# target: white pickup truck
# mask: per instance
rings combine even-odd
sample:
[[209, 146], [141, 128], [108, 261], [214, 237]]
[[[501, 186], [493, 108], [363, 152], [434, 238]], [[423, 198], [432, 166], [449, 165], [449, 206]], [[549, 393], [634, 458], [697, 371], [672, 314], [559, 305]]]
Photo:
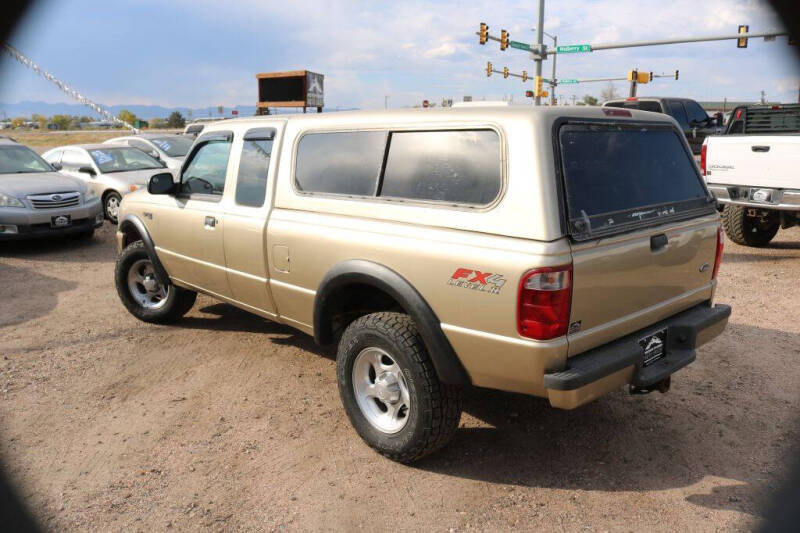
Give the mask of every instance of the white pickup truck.
[[732, 113], [725, 134], [706, 137], [701, 150], [701, 168], [708, 187], [723, 209], [723, 223], [727, 235], [735, 243], [748, 246], [765, 246], [774, 238], [780, 228], [786, 229], [800, 224], [800, 104], [784, 105], [758, 105], [737, 107]]

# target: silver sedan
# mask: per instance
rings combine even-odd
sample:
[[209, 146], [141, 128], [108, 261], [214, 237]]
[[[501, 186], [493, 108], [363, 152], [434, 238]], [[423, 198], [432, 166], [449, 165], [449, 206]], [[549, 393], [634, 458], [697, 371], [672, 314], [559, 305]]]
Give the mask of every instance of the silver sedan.
[[151, 175], [164, 172], [165, 165], [137, 148], [117, 145], [96, 144], [94, 145], [73, 145], [56, 148], [44, 153], [43, 157], [63, 174], [76, 178], [82, 181], [102, 199], [105, 216], [113, 223], [117, 223], [120, 203], [123, 196], [129, 193], [146, 187]]
[[94, 233], [95, 228], [103, 224], [103, 214], [100, 200], [95, 192], [79, 180], [58, 173], [43, 159], [27, 147], [8, 139], [0, 138], [0, 240], [6, 240], [67, 234], [77, 234], [89, 237]]
[[180, 169], [183, 162], [193, 143], [194, 138], [180, 135], [156, 134], [141, 134], [134, 136], [127, 136], [117, 137], [107, 140], [102, 144], [110, 144], [125, 145], [140, 149], [152, 157], [161, 161], [165, 164], [167, 168], [174, 170]]

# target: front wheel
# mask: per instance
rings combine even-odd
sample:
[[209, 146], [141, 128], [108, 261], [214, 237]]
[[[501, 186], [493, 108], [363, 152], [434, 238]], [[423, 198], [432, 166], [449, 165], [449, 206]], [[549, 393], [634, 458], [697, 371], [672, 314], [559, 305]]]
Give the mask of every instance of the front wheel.
[[105, 217], [115, 224], [117, 224], [121, 200], [119, 193], [111, 191], [104, 196], [104, 211]]
[[142, 321], [156, 323], [169, 323], [179, 319], [191, 309], [197, 296], [195, 292], [172, 285], [159, 282], [156, 276], [153, 264], [142, 241], [136, 241], [124, 249], [117, 260], [115, 268], [115, 284], [120, 299], [129, 312]]
[[443, 447], [450, 441], [457, 429], [461, 414], [461, 392], [459, 388], [440, 382], [415, 325], [408, 315], [391, 312], [381, 312], [367, 315], [356, 320], [346, 329], [340, 342], [337, 357], [337, 373], [340, 396], [350, 421], [363, 440], [375, 450], [393, 460], [404, 463], [410, 463]]
[[723, 225], [726, 233], [731, 240], [738, 244], [753, 247], [759, 247], [766, 246], [776, 235], [780, 227], [780, 220], [777, 212], [768, 210], [755, 210], [755, 214], [749, 214], [749, 209], [741, 206], [733, 205], [727, 205], [722, 213]]

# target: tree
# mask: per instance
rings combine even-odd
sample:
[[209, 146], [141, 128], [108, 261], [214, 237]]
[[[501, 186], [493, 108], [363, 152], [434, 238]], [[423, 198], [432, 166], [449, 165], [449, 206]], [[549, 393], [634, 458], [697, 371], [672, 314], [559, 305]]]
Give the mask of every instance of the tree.
[[597, 98], [590, 95], [585, 95], [583, 99], [583, 104], [591, 106], [595, 106], [599, 103]]
[[133, 125], [137, 118], [133, 113], [126, 109], [123, 109], [118, 113], [117, 118], [131, 125]]
[[12, 127], [16, 129], [21, 127], [24, 125], [26, 121], [26, 117], [15, 117], [12, 121]]
[[31, 115], [31, 121], [34, 122], [38, 123], [40, 129], [46, 129], [47, 119], [45, 116], [38, 114], [35, 113]]
[[149, 128], [152, 129], [163, 129], [167, 128], [167, 121], [164, 119], [156, 117], [156, 118], [151, 119], [149, 122]]
[[54, 115], [50, 118], [50, 122], [56, 125], [57, 129], [62, 130], [68, 130], [71, 117], [68, 115], [64, 115], [58, 114], [60, 115]]
[[179, 111], [173, 111], [169, 116], [167, 120], [167, 124], [169, 128], [183, 128], [185, 125], [185, 119]]
[[608, 84], [605, 89], [602, 90], [600, 95], [602, 100], [606, 101], [618, 98], [619, 95], [617, 91], [616, 87], [612, 82], [608, 82]]

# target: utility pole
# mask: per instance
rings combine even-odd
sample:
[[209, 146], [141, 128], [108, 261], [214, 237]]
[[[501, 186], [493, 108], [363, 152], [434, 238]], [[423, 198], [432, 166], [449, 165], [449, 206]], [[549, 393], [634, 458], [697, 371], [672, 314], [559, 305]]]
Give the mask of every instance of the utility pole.
[[[536, 44], [538, 53], [534, 56], [535, 68], [535, 77], [540, 79], [542, 75], [542, 61], [545, 56], [545, 49], [543, 41], [544, 9], [544, 0], [538, 0], [538, 12], [537, 37]], [[534, 105], [537, 106], [541, 105], [541, 97], [537, 91], [534, 100]]]
[[[557, 83], [556, 72], [556, 64], [557, 54], [552, 57], [552, 65], [551, 88], [551, 106], [555, 105], [556, 99], [555, 91]], [[557, 48], [557, 36], [553, 36], [554, 48]]]
[[766, 103], [765, 92], [764, 90], [761, 90], [761, 104], [765, 104]]
[[385, 95], [384, 98], [385, 109], [388, 109], [388, 103], [389, 95]]

